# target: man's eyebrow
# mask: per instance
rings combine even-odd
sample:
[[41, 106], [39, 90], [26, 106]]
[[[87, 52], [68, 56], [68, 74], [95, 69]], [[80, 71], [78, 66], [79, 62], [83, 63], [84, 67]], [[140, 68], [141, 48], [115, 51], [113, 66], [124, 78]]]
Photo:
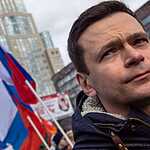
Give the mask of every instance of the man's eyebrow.
[[131, 35], [130, 35], [126, 38], [128, 42], [130, 42], [135, 41], [133, 40], [141, 37], [148, 38], [148, 35], [144, 32], [137, 32], [139, 33], [135, 33]]
[[[99, 60], [102, 56], [105, 51], [110, 47], [116, 46], [117, 43], [117, 45], [121, 45], [121, 43], [122, 43], [120, 38], [116, 38], [116, 39], [110, 41], [104, 45], [103, 45], [101, 49], [99, 49], [99, 51], [96, 56], [96, 61], [100, 61]], [[141, 37], [148, 38], [148, 35], [144, 32], [136, 32], [138, 33], [134, 33], [128, 36], [127, 36], [126, 40], [129, 42], [135, 41], [133, 40]]]
[[101, 58], [103, 54], [107, 49], [111, 47], [116, 46], [116, 44], [120, 45], [121, 42], [120, 39], [116, 39], [109, 41], [109, 42], [102, 46], [103, 47], [99, 49], [99, 51], [96, 56], [96, 61], [99, 61], [99, 58]]

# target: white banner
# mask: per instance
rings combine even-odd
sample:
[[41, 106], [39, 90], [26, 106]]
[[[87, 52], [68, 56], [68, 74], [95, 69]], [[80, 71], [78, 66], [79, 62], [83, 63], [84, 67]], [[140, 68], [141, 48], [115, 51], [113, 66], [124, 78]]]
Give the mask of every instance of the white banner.
[[[73, 108], [70, 102], [70, 100], [67, 94], [52, 94], [54, 95], [50, 95], [42, 97], [41, 97], [46, 106], [48, 107], [49, 111], [51, 111], [54, 116], [57, 120], [65, 118], [72, 115], [73, 113]], [[51, 118], [46, 114], [46, 110], [45, 112], [43, 106], [39, 103], [34, 106], [35, 111], [42, 117], [48, 120], [51, 120]]]

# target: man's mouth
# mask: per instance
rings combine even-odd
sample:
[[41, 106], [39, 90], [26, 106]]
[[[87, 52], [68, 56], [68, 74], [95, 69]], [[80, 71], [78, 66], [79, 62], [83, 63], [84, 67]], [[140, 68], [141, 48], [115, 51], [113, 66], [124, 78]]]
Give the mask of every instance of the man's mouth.
[[131, 77], [126, 80], [126, 83], [132, 82], [136, 82], [141, 81], [147, 79], [150, 75], [150, 71], [146, 71], [135, 75]]

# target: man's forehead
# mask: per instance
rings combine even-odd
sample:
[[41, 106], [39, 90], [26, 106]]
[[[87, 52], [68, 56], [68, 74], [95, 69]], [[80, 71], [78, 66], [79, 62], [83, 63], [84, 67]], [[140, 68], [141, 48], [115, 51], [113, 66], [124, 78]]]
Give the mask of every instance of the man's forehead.
[[124, 38], [127, 36], [136, 32], [144, 32], [143, 28], [139, 22], [134, 18], [128, 14], [127, 13], [119, 12], [120, 13], [116, 13], [101, 20], [96, 22], [91, 25], [83, 32], [78, 41], [80, 45], [84, 48], [89, 48], [89, 49], [98, 42], [102, 44], [105, 42], [110, 40], [114, 38], [120, 38], [124, 36]]

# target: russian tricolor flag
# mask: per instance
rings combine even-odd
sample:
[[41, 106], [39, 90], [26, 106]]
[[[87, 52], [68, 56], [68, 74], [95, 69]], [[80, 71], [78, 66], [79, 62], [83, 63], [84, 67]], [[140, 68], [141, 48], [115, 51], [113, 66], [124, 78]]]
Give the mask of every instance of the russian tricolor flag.
[[45, 136], [45, 132], [40, 122], [33, 112], [32, 108], [27, 104], [33, 104], [37, 102], [37, 100], [33, 93], [31, 92], [29, 88], [25, 83], [27, 79], [34, 88], [35, 88], [35, 83], [28, 73], [26, 72], [12, 56], [9, 52], [5, 51], [0, 47], [0, 121], [1, 119], [0, 128], [0, 150], [8, 149], [19, 150], [35, 150], [39, 149], [39, 148], [42, 143], [41, 141], [30, 124], [27, 119], [27, 116], [30, 116], [32, 120], [35, 124], [43, 136]]

